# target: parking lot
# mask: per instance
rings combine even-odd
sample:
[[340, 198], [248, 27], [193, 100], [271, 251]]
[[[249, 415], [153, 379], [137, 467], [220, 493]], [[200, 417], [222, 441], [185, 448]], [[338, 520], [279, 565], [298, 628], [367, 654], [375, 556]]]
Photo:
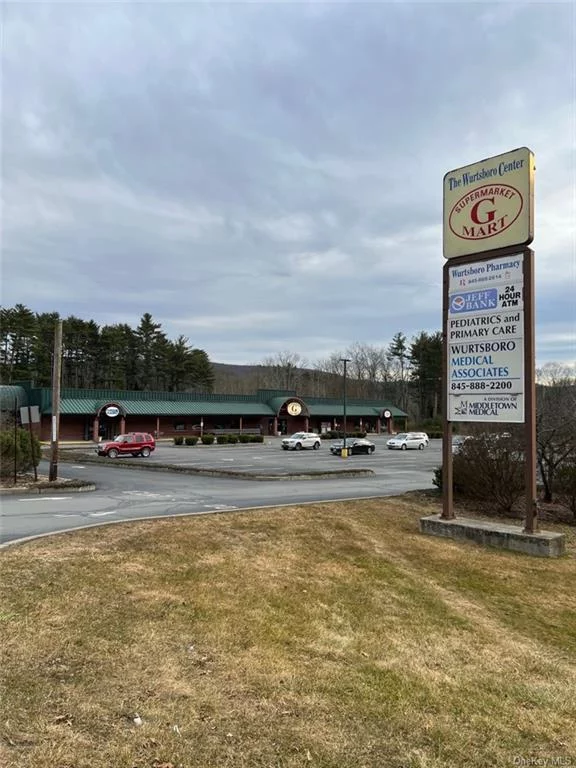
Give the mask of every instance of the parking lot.
[[180, 446], [158, 443], [156, 450], [147, 461], [202, 468], [224, 468], [246, 471], [268, 472], [276, 474], [305, 472], [309, 470], [334, 470], [353, 467], [368, 468], [376, 474], [390, 475], [394, 471], [400, 474], [429, 471], [431, 479], [433, 469], [441, 464], [441, 440], [431, 440], [426, 450], [392, 451], [386, 448], [387, 435], [369, 437], [376, 446], [375, 454], [350, 456], [346, 459], [332, 455], [329, 450], [330, 441], [323, 441], [320, 450], [284, 451], [279, 438], [266, 438], [263, 444], [210, 445]]

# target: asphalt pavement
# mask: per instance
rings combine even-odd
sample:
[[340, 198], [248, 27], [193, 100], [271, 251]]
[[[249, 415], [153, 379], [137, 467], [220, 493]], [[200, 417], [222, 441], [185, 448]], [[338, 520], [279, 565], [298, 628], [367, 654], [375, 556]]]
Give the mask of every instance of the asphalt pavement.
[[[3, 497], [1, 501], [0, 544], [35, 536], [109, 523], [148, 518], [230, 512], [236, 510], [327, 501], [391, 496], [414, 490], [432, 488], [433, 469], [441, 464], [441, 441], [435, 440], [423, 451], [390, 451], [385, 448], [386, 437], [375, 437], [376, 452], [369, 456], [360, 455], [344, 459], [330, 455], [328, 442], [318, 451], [283, 452], [277, 439], [266, 440], [264, 444], [225, 446], [172, 446], [160, 444], [152, 456], [142, 460], [143, 468], [136, 471], [122, 465], [122, 458], [117, 459], [114, 465], [86, 463], [59, 464], [59, 476], [89, 479], [97, 485], [97, 491], [81, 494], [56, 492], [52, 495]], [[167, 463], [198, 468], [216, 468], [277, 474], [356, 467], [369, 468], [375, 474], [361, 477], [334, 477], [323, 479], [292, 479], [251, 481], [243, 479], [189, 475], [159, 471], [145, 471], [146, 463]], [[47, 472], [47, 465], [40, 468], [41, 472]]]

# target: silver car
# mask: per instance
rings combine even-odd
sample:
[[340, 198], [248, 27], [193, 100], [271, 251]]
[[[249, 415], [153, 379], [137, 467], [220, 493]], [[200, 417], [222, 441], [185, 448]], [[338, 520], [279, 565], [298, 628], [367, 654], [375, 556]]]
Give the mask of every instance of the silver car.
[[282, 439], [282, 450], [301, 450], [304, 448], [311, 448], [315, 450], [319, 449], [321, 444], [320, 436], [316, 433], [300, 432], [296, 432], [292, 436]]
[[427, 439], [424, 433], [401, 433], [387, 441], [387, 446], [389, 450], [406, 450], [413, 449], [424, 450], [427, 444]]
[[456, 455], [462, 452], [465, 442], [473, 438], [469, 436], [454, 436], [452, 440], [452, 454]]

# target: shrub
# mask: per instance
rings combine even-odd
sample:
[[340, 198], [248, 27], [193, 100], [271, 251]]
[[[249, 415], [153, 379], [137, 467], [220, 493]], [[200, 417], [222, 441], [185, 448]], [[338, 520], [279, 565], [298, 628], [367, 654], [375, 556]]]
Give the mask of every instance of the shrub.
[[15, 465], [17, 473], [26, 473], [39, 463], [41, 454], [40, 444], [37, 437], [33, 434], [32, 441], [29, 431], [25, 429], [17, 429], [16, 436], [12, 430], [0, 432], [0, 473], [2, 477], [9, 477], [13, 475]]
[[264, 438], [262, 435], [258, 434], [249, 435], [250, 440], [249, 441], [249, 442], [254, 443], [262, 443], [264, 442]]
[[246, 434], [240, 434], [239, 437], [239, 442], [243, 444], [249, 443], [250, 441], [250, 435]]
[[184, 440], [184, 437], [181, 435], [176, 435], [178, 436], [174, 436], [173, 441], [174, 439], [174, 445], [175, 445], [179, 446], [183, 444]]
[[556, 488], [558, 501], [565, 507], [569, 509], [572, 513], [576, 523], [576, 464], [567, 464], [558, 469], [556, 478], [557, 484]]
[[185, 439], [185, 444], [188, 446], [192, 446], [196, 445], [198, 441], [198, 437], [194, 436], [186, 436]]
[[229, 442], [229, 436], [226, 434], [221, 434], [223, 435], [218, 435], [217, 439], [217, 443], [220, 445], [228, 444]]
[[[495, 503], [496, 509], [502, 512], [510, 512], [525, 492], [524, 471], [524, 463], [519, 446], [514, 439], [501, 438], [488, 434], [481, 434], [465, 442], [460, 452], [453, 457], [453, 483], [454, 491], [468, 498]], [[442, 467], [434, 469], [433, 484], [442, 491]]]
[[207, 434], [202, 435], [201, 440], [202, 444], [205, 445], [212, 445], [215, 441], [215, 435], [211, 433], [207, 433]]
[[227, 442], [230, 444], [237, 444], [238, 442], [238, 436], [234, 434], [230, 434], [229, 436], [228, 434], [228, 438]]

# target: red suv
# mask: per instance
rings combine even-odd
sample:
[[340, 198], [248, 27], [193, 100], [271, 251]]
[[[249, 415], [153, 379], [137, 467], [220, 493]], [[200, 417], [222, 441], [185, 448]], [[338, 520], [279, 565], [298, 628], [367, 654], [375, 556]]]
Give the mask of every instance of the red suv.
[[113, 441], [100, 443], [96, 449], [97, 455], [115, 458], [121, 455], [127, 455], [148, 457], [151, 452], [155, 450], [155, 439], [150, 433], [138, 433], [134, 432], [120, 435], [115, 437]]

